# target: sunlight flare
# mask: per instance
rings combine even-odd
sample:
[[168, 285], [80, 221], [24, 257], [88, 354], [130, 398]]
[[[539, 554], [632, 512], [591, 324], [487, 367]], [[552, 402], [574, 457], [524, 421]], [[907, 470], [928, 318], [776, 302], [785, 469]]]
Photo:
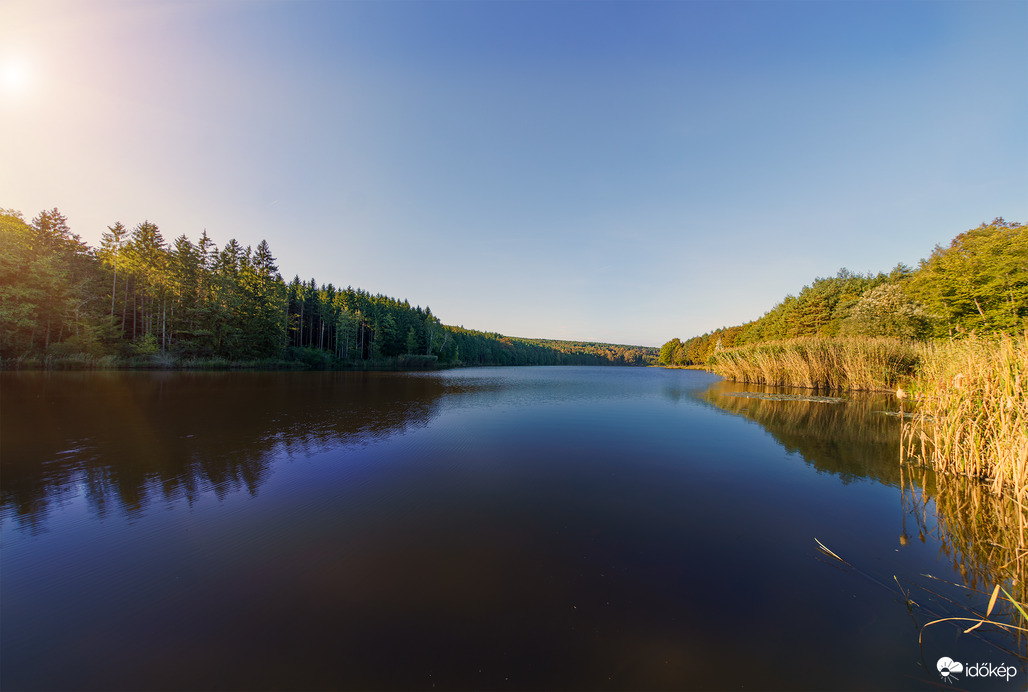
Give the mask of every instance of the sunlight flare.
[[28, 85], [30, 81], [30, 70], [26, 62], [18, 58], [11, 58], [5, 61], [0, 71], [0, 82], [5, 93], [11, 95], [23, 91]]

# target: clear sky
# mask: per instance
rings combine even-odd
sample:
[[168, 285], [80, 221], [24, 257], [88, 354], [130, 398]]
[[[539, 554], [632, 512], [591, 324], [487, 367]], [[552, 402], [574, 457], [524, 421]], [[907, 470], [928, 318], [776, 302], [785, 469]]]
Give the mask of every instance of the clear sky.
[[95, 247], [107, 225], [154, 221], [168, 240], [208, 232], [219, 246], [234, 237], [247, 246], [268, 240], [283, 275], [358, 287], [428, 306], [446, 323], [512, 335], [655, 345], [756, 318], [788, 294], [838, 270], [887, 271], [899, 261], [913, 265], [936, 245], [995, 217], [1028, 223], [1028, 1], [695, 2], [351, 2], [0, 0], [0, 206], [33, 215], [57, 205], [78, 235]]

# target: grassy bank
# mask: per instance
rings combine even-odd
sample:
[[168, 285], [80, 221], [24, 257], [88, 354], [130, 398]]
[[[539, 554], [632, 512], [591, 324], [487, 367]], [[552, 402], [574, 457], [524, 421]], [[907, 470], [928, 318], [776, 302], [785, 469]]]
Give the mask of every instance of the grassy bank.
[[1028, 337], [1027, 333], [1017, 336], [975, 337], [926, 345], [923, 349], [920, 363], [910, 387], [915, 403], [913, 419], [903, 427], [904, 453], [933, 466], [937, 471], [973, 477], [988, 483], [995, 492], [1008, 492], [1022, 505], [1022, 523], [1028, 515]]
[[709, 369], [730, 380], [775, 386], [794, 386], [820, 389], [895, 390], [899, 383], [910, 378], [919, 359], [919, 348], [911, 341], [884, 338], [830, 338], [809, 337], [783, 341], [764, 342], [715, 352], [708, 361]]

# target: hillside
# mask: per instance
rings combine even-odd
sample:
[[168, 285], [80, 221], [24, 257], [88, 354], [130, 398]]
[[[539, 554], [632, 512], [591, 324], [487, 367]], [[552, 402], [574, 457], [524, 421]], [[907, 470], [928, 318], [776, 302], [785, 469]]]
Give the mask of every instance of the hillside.
[[668, 365], [704, 364], [714, 352], [735, 346], [801, 337], [880, 336], [921, 340], [967, 333], [1015, 333], [1028, 327], [1028, 227], [999, 218], [956, 236], [947, 247], [937, 246], [915, 269], [899, 264], [887, 274], [855, 274], [844, 268], [833, 277], [816, 279], [796, 296], [788, 295], [760, 318], [741, 325], [725, 327], [683, 341], [675, 338], [662, 345], [659, 362]]

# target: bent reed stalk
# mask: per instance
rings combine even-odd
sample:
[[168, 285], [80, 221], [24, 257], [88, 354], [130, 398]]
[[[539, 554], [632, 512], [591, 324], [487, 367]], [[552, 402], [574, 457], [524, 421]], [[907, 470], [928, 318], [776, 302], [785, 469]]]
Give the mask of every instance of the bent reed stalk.
[[895, 390], [900, 382], [910, 378], [919, 359], [920, 349], [911, 341], [889, 338], [842, 337], [838, 338], [803, 337], [789, 340], [758, 343], [715, 352], [708, 361], [708, 367], [714, 372], [730, 380], [774, 386], [794, 386], [819, 389], [859, 390]]
[[916, 402], [913, 418], [902, 427], [903, 456], [919, 458], [939, 472], [967, 476], [986, 482], [994, 493], [1008, 493], [1020, 507], [1022, 536], [1028, 521], [1028, 391], [1028, 336], [1028, 332], [1017, 336], [975, 337], [926, 345], [915, 377], [910, 386]]

